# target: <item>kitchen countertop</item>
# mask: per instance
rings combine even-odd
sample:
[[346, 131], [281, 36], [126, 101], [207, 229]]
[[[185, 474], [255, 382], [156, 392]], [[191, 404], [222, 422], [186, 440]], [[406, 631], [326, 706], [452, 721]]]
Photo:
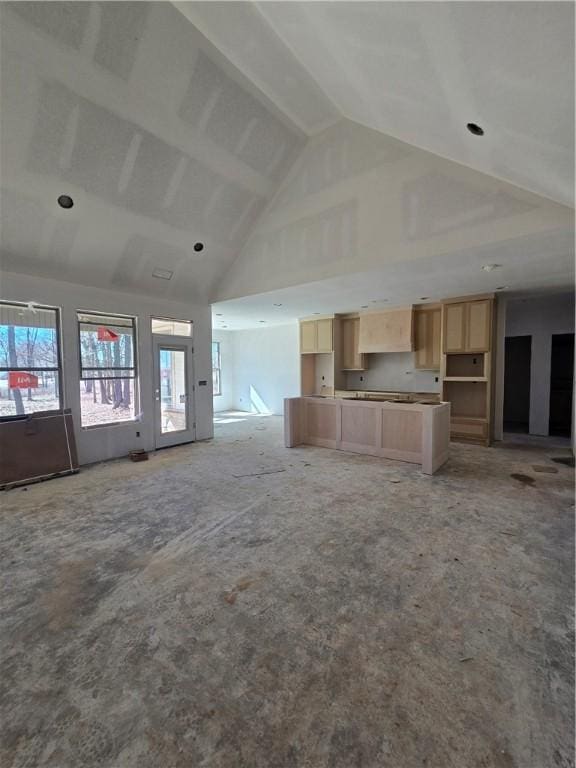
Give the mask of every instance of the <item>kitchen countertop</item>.
[[333, 397], [340, 398], [373, 399], [390, 398], [400, 402], [414, 402], [418, 400], [431, 400], [439, 403], [441, 399], [440, 393], [436, 392], [409, 392], [389, 391], [367, 390], [359, 390], [335, 390]]

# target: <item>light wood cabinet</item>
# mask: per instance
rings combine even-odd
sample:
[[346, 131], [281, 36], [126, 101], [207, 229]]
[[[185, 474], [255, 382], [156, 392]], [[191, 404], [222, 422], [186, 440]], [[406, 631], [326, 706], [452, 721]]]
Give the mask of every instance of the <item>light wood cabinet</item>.
[[462, 353], [466, 351], [466, 303], [457, 303], [444, 305], [444, 352], [449, 354], [452, 353]]
[[341, 366], [342, 370], [366, 370], [365, 356], [359, 352], [359, 342], [360, 322], [358, 317], [351, 318], [341, 318]]
[[316, 321], [317, 333], [317, 347], [316, 351], [319, 353], [328, 353], [333, 352], [333, 319], [321, 319]]
[[449, 354], [487, 352], [490, 348], [492, 303], [490, 299], [474, 301], [444, 304], [444, 353]]
[[360, 315], [359, 322], [359, 352], [364, 353], [400, 352], [413, 351], [413, 308], [409, 307], [390, 311], [370, 313]]
[[415, 368], [427, 370], [440, 370], [441, 346], [441, 307], [436, 307], [432, 309], [420, 309], [415, 312]]
[[300, 321], [300, 354], [332, 353], [333, 349], [333, 320], [330, 318], [325, 319]]
[[443, 359], [442, 366], [443, 388], [443, 400], [451, 402], [451, 435], [453, 439], [489, 445], [491, 440], [493, 413], [492, 390], [492, 321], [494, 298], [483, 296], [443, 303]]
[[492, 302], [489, 300], [481, 300], [467, 303], [467, 309], [466, 346], [466, 351], [471, 353], [476, 352], [487, 352], [490, 348]]
[[317, 330], [316, 321], [302, 321], [300, 324], [300, 350], [301, 354], [315, 353], [317, 345]]

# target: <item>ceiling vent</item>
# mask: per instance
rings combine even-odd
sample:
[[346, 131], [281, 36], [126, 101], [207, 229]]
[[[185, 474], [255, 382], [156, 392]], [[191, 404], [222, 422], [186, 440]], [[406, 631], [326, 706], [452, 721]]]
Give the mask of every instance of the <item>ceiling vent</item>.
[[173, 271], [165, 269], [157, 268], [153, 270], [152, 277], [167, 280], [171, 279], [173, 275]]

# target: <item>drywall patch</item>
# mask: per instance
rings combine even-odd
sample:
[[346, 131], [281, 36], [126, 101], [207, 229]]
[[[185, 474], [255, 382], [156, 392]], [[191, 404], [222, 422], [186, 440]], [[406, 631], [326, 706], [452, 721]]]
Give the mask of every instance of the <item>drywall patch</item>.
[[[91, 3], [87, 2], [17, 2], [5, 4], [25, 21], [61, 43], [76, 49], [80, 47], [88, 19]], [[113, 3], [114, 6], [120, 3]]]
[[280, 274], [290, 271], [335, 263], [345, 260], [355, 260], [357, 256], [357, 204], [354, 199], [329, 208], [315, 215], [300, 219], [272, 233], [253, 240], [256, 261], [265, 269]]
[[94, 57], [95, 62], [114, 74], [124, 79], [129, 78], [137, 53], [138, 46], [145, 29], [149, 10], [149, 4], [145, 2], [100, 2], [100, 29]]
[[270, 178], [277, 178], [283, 171], [295, 152], [301, 144], [301, 140], [255, 98], [227, 75], [201, 51], [197, 58], [187, 91], [180, 107], [179, 114], [184, 121], [206, 134], [215, 142], [259, 173]]
[[466, 228], [477, 224], [515, 215], [533, 210], [535, 206], [501, 191], [494, 192], [480, 188], [441, 173], [432, 172], [403, 184], [402, 198], [404, 229], [408, 239], [420, 239]]
[[308, 143], [274, 201], [272, 210], [276, 210], [289, 203], [320, 191], [366, 172], [397, 161], [407, 156], [411, 151], [407, 145], [346, 120], [342, 120]]

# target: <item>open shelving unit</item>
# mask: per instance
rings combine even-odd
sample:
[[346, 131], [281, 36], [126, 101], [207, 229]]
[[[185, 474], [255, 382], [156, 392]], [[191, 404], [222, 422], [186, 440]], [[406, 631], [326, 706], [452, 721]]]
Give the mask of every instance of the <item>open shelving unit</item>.
[[493, 405], [492, 390], [494, 311], [494, 299], [493, 294], [450, 300], [443, 303], [443, 343], [441, 367], [442, 383], [442, 400], [451, 402], [451, 439], [489, 445], [492, 437], [492, 415]]

